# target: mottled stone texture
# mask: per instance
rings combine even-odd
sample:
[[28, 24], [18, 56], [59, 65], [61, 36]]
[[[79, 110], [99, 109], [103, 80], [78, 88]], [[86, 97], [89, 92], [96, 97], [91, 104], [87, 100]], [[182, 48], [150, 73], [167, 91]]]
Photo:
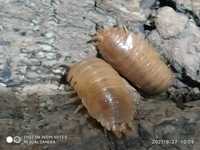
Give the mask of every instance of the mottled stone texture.
[[[96, 33], [95, 29], [97, 25], [105, 26], [106, 25], [115, 25], [119, 22], [122, 24], [131, 23], [132, 25], [145, 20], [145, 16], [141, 12], [138, 1], [129, 1], [125, 2], [121, 1], [113, 2], [115, 1], [104, 1], [96, 2], [93, 0], [79, 1], [81, 0], [45, 1], [36, 0], [32, 1], [20, 1], [13, 0], [9, 1], [2, 1], [0, 4], [1, 11], [0, 12], [1, 17], [0, 24], [0, 51], [1, 55], [0, 64], [0, 69], [2, 71], [7, 61], [9, 62], [11, 73], [12, 71], [12, 79], [16, 82], [31, 82], [48, 81], [60, 77], [57, 75], [63, 71], [59, 66], [64, 64], [67, 65], [85, 58], [96, 55], [96, 51], [92, 45], [87, 43], [91, 39], [90, 35]], [[5, 80], [6, 76], [1, 80]]]
[[177, 12], [170, 7], [166, 6], [158, 9], [155, 21], [156, 30], [152, 30], [148, 36], [148, 38], [162, 55], [169, 61], [171, 67], [175, 73], [178, 80], [180, 81], [174, 82], [174, 86], [170, 90], [170, 94], [175, 95], [175, 99], [178, 99], [177, 96], [178, 95], [182, 97], [183, 101], [187, 101], [196, 99], [200, 98], [199, 88], [200, 86], [200, 50], [200, 29], [197, 23], [192, 19], [183, 14], [184, 13]]
[[[154, 149], [163, 150], [167, 149], [172, 150], [177, 149], [186, 150], [190, 149], [197, 150], [199, 149], [200, 130], [200, 101], [192, 102], [188, 104], [194, 108], [188, 108], [183, 111], [176, 107], [176, 105], [171, 101], [159, 97], [159, 99], [145, 99], [148, 101], [140, 101], [138, 107], [139, 112], [136, 120], [134, 121], [138, 123], [138, 135], [131, 136], [127, 138], [118, 139], [109, 133], [104, 131], [102, 127], [94, 120], [88, 116], [85, 109], [74, 115], [73, 113], [77, 106], [77, 104], [67, 104], [67, 100], [76, 96], [70, 93], [70, 89], [64, 92], [59, 89], [55, 89], [55, 86], [51, 84], [46, 85], [38, 84], [31, 87], [27, 87], [22, 90], [14, 94], [14, 92], [5, 88], [1, 88], [0, 97], [1, 101], [0, 110], [1, 108], [0, 117], [0, 137], [1, 143], [0, 148], [4, 150], [9, 149], [21, 150], [24, 149], [47, 149], [72, 150], [80, 149], [89, 150], [97, 149], [110, 150], [145, 150]], [[63, 141], [59, 141], [55, 144], [8, 144], [4, 141], [6, 136], [17, 136], [15, 135], [22, 137], [26, 135], [63, 135], [68, 136], [68, 139], [64, 139]], [[39, 92], [38, 87], [39, 89], [46, 92]]]
[[[0, 0], [0, 150], [28, 150], [55, 150], [91, 150], [161, 150], [200, 150], [200, 144], [200, 70], [200, 0]], [[175, 73], [176, 79], [173, 85], [167, 92], [151, 98], [143, 95], [138, 103], [138, 115], [135, 120], [138, 124], [138, 135], [131, 136], [126, 138], [118, 139], [110, 133], [106, 131], [94, 120], [89, 117], [85, 108], [76, 114], [73, 114], [79, 103], [72, 104], [68, 104], [69, 101], [76, 98], [76, 94], [68, 87], [58, 86], [58, 82], [64, 71], [63, 65], [70, 65], [83, 59], [93, 56], [97, 54], [96, 50], [92, 44], [87, 42], [100, 26], [124, 25], [132, 31], [137, 32], [146, 37], [164, 58]], [[22, 137], [25, 135], [64, 135], [68, 137], [54, 144], [6, 144], [6, 136], [18, 136]], [[181, 101], [190, 106], [181, 111], [176, 105]], [[182, 103], [180, 108], [184, 108]]]

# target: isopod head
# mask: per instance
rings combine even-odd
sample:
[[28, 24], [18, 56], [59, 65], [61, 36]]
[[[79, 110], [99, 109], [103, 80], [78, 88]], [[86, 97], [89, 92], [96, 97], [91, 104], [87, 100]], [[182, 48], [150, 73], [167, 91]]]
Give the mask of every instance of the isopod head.
[[[126, 28], [108, 27], [109, 28], [101, 29], [97, 32], [95, 37], [94, 38], [96, 42], [95, 44], [98, 50], [100, 50], [100, 54], [102, 55], [104, 59], [112, 63], [113, 62], [119, 59], [124, 59], [119, 57], [122, 57], [124, 52], [124, 51], [121, 50], [121, 47], [127, 48], [127, 50], [132, 47], [133, 47], [132, 42], [131, 35], [129, 39], [127, 37], [128, 36], [127, 32], [128, 32]], [[129, 40], [126, 40], [126, 43], [121, 43], [121, 41], [125, 41], [126, 38], [127, 39]], [[119, 47], [119, 45], [122, 46], [120, 47]], [[130, 43], [129, 45], [128, 42]], [[114, 41], [116, 42], [113, 42]]]

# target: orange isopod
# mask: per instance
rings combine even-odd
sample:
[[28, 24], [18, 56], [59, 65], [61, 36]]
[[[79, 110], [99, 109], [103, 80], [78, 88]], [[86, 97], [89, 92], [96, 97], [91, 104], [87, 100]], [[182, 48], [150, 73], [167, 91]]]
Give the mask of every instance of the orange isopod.
[[171, 71], [168, 67], [160, 58], [160, 56], [150, 44], [139, 35], [133, 32], [129, 32], [126, 28], [114, 27], [107, 27], [109, 28], [99, 30], [94, 38], [96, 42], [95, 44], [100, 53], [105, 60], [110, 64], [123, 76], [128, 79], [131, 83], [142, 91], [146, 93], [151, 95], [162, 92], [168, 88], [171, 84], [173, 80], [173, 76]]
[[116, 135], [119, 137], [124, 134], [130, 133], [130, 131], [134, 131], [133, 124], [133, 120], [135, 113], [136, 109], [133, 102], [134, 98], [133, 95], [131, 95], [125, 82], [113, 68], [103, 60], [98, 58], [89, 58], [71, 66], [67, 76], [67, 80], [77, 93], [81, 99], [82, 103], [88, 111], [89, 115], [96, 119], [100, 124], [108, 130], [112, 131]]

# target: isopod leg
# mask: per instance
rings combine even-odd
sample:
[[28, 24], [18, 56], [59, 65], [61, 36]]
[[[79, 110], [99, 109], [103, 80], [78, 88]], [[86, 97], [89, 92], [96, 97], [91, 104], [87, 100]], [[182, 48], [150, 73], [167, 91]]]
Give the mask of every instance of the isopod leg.
[[123, 25], [122, 27], [125, 32], [128, 33], [128, 31], [127, 26]]
[[78, 106], [73, 113], [73, 114], [77, 114], [83, 107], [83, 105], [81, 104], [79, 105]]
[[68, 104], [66, 105], [71, 104], [72, 104], [81, 100], [80, 99], [77, 95], [76, 97], [70, 99], [64, 104]]
[[72, 88], [72, 90], [66, 91], [65, 94], [71, 97], [76, 96], [77, 96], [76, 90], [75, 92]]
[[92, 37], [89, 41], [86, 42], [89, 43], [94, 43], [92, 44], [96, 45], [96, 43], [98, 40], [97, 36], [95, 35], [93, 36]]

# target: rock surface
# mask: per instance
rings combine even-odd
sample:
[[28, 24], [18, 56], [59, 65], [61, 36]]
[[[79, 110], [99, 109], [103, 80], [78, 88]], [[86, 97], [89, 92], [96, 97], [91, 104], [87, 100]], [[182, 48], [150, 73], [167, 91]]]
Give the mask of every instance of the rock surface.
[[[156, 24], [157, 30], [152, 32], [149, 36], [149, 38], [162, 52], [168, 59], [171, 63], [171, 64], [176, 70], [180, 75], [187, 75], [193, 80], [200, 82], [199, 67], [200, 69], [200, 31], [199, 27], [196, 26], [194, 22], [190, 21], [186, 21], [189, 19], [185, 16], [181, 16], [172, 9], [173, 8], [167, 7], [162, 7], [158, 12], [158, 16], [156, 20]], [[174, 20], [176, 21], [170, 21], [170, 19]], [[174, 38], [169, 38], [172, 37]]]
[[[198, 92], [196, 93], [194, 89], [199, 89], [200, 85], [200, 77], [199, 73], [200, 65], [200, 29], [193, 20], [181, 15], [174, 10], [169, 7], [163, 7], [158, 10], [157, 19], [156, 17], [155, 21], [156, 30], [151, 31], [151, 32], [148, 36], [148, 38], [164, 57], [169, 61], [171, 66], [175, 72], [177, 79], [180, 79], [179, 83], [184, 82], [181, 84], [176, 84], [177, 82], [174, 83], [175, 89], [177, 89], [177, 93], [172, 87], [171, 94], [176, 95], [175, 98], [176, 100], [177, 95], [181, 95], [183, 101], [188, 101], [188, 97], [190, 100], [199, 99], [200, 93]], [[175, 21], [169, 21], [170, 19]], [[181, 16], [183, 17], [177, 17]]]
[[[138, 123], [138, 135], [131, 136], [127, 138], [118, 139], [108, 132], [103, 132], [103, 128], [94, 120], [88, 116], [87, 111], [83, 109], [83, 110], [75, 114], [73, 114], [78, 104], [67, 104], [67, 99], [75, 96], [69, 88], [66, 92], [60, 89], [50, 92], [38, 93], [36, 90], [31, 93], [26, 89], [15, 92], [5, 88], [1, 88], [0, 93], [0, 100], [1, 98], [0, 107], [1, 111], [0, 116], [0, 142], [1, 140], [0, 149], [4, 150], [9, 149], [21, 150], [26, 149], [46, 149], [73, 150], [80, 149], [89, 150], [95, 149], [114, 150], [118, 149], [123, 150], [145, 150], [156, 149], [161, 150], [168, 149], [172, 150], [176, 149], [189, 150], [187, 149], [199, 150], [200, 134], [199, 135], [200, 124], [200, 101], [192, 102], [188, 103], [194, 107], [183, 110], [178, 109], [174, 103], [165, 99], [149, 99], [146, 101], [141, 101], [138, 108], [139, 112], [137, 120], [134, 121]], [[64, 136], [59, 138], [52, 144], [36, 143], [40, 141], [38, 136]], [[20, 143], [10, 144], [6, 143], [6, 136], [20, 137], [21, 139]], [[39, 84], [34, 86], [39, 87], [45, 91], [46, 85]], [[55, 137], [50, 140], [46, 138], [43, 142], [53, 141]], [[54, 87], [54, 84], [49, 84], [48, 87]]]
[[180, 33], [185, 29], [188, 19], [185, 15], [179, 14], [174, 11], [171, 7], [163, 7], [159, 9], [158, 12], [157, 18], [155, 23], [158, 31], [162, 37], [162, 38], [166, 39], [168, 38], [177, 36]]
[[[0, 149], [5, 150], [9, 149], [22, 150], [28, 149], [33, 150], [37, 149], [50, 150], [56, 149], [61, 150], [75, 150], [80, 149], [87, 150], [91, 149], [118, 150], [187, 150], [200, 150], [200, 101], [193, 101], [200, 99], [200, 75], [199, 71], [200, 67], [200, 4], [199, 0], [131, 0], [127, 1], [119, 0], [72, 0], [0, 0]], [[141, 99], [138, 103], [138, 115], [135, 121], [138, 123], [138, 135], [120, 139], [115, 138], [111, 133], [107, 132], [94, 120], [89, 117], [86, 110], [81, 110], [78, 114], [73, 114], [78, 104], [67, 104], [71, 99], [76, 98], [76, 94], [67, 86], [65, 90], [58, 86], [58, 82], [64, 71], [63, 65], [70, 65], [83, 59], [96, 55], [96, 50], [92, 44], [88, 42], [99, 26], [124, 25], [132, 31], [138, 32], [146, 36], [149, 40], [166, 59], [175, 73], [176, 79], [173, 86], [168, 90], [169, 98], [166, 93], [151, 98], [147, 97]], [[56, 144], [39, 143], [30, 137], [32, 135], [35, 137], [44, 136], [63, 136], [57, 137]], [[188, 102], [187, 105], [194, 106], [180, 110], [172, 100], [173, 99]], [[16, 137], [14, 143], [10, 144], [6, 143], [6, 136]], [[45, 143], [51, 140], [44, 139], [49, 137], [42, 137]], [[26, 143], [35, 141], [37, 143]], [[22, 141], [18, 141], [20, 136]]]

